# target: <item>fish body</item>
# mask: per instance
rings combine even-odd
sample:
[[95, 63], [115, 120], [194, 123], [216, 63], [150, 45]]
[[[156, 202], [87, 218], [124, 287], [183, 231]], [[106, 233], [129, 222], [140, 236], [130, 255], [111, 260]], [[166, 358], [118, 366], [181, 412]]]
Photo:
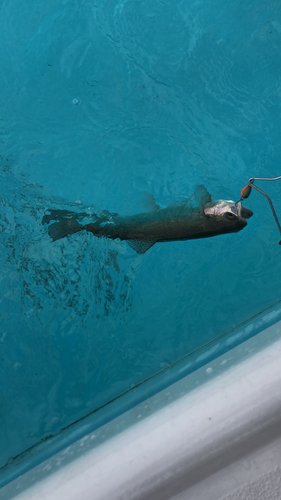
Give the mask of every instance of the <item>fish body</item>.
[[197, 199], [199, 191], [199, 205], [194, 208], [189, 200], [173, 203], [166, 208], [151, 212], [146, 212], [129, 216], [122, 216], [104, 211], [100, 216], [92, 215], [93, 221], [82, 225], [83, 219], [89, 219], [89, 215], [85, 213], [79, 213], [57, 210], [53, 210], [43, 218], [43, 223], [47, 223], [53, 220], [57, 221], [49, 226], [49, 234], [53, 241], [83, 230], [90, 232], [98, 237], [103, 236], [112, 239], [126, 240], [131, 247], [139, 254], [144, 253], [157, 242], [180, 241], [211, 237], [223, 234], [237, 232], [243, 229], [247, 224], [246, 219], [254, 215], [251, 211], [242, 206], [240, 202], [235, 204], [233, 201], [219, 200], [212, 201], [210, 195], [203, 186], [198, 186], [197, 191]]

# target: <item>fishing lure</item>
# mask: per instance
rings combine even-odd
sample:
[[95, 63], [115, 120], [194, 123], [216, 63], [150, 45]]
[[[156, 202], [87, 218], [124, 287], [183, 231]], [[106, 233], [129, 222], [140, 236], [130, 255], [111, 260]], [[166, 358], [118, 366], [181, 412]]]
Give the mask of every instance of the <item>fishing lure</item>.
[[[273, 178], [261, 178], [253, 177], [248, 180], [248, 184], [242, 189], [241, 194], [241, 199], [238, 201], [240, 202], [249, 197], [253, 188], [265, 196], [268, 200], [274, 217], [279, 230], [281, 236], [281, 228], [277, 215], [270, 197], [266, 193], [256, 186], [254, 185], [254, 181], [276, 181], [281, 179], [281, 175], [277, 177]], [[281, 245], [281, 239], [278, 244]]]

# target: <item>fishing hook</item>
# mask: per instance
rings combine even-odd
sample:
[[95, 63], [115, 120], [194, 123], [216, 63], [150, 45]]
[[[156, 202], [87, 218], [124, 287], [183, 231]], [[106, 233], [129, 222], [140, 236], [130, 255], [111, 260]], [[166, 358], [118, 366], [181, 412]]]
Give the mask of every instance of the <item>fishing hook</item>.
[[[248, 184], [242, 189], [241, 194], [241, 199], [238, 201], [242, 201], [250, 195], [251, 191], [252, 188], [256, 189], [259, 192], [265, 196], [268, 200], [274, 217], [279, 230], [281, 236], [281, 227], [276, 213], [274, 208], [270, 197], [263, 191], [256, 186], [254, 185], [254, 181], [258, 180], [267, 181], [273, 181], [280, 180], [281, 176], [277, 176], [279, 177], [271, 178], [257, 178], [253, 177], [248, 180]], [[281, 245], [281, 239], [278, 244]]]

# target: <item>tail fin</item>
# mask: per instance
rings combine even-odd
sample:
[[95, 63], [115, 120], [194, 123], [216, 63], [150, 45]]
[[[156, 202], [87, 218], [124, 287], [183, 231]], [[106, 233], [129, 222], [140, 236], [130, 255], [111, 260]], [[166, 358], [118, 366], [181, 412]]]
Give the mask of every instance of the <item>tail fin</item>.
[[64, 210], [51, 210], [50, 213], [44, 215], [42, 222], [44, 224], [48, 224], [52, 220], [58, 221], [51, 224], [48, 228], [48, 232], [52, 240], [54, 241], [76, 233], [83, 229], [83, 227], [77, 220], [80, 214]]
[[54, 223], [49, 226], [48, 231], [49, 235], [53, 241], [55, 241], [59, 239], [61, 239], [69, 235], [75, 234], [83, 229], [83, 228], [84, 227], [75, 221], [70, 220], [72, 219], [67, 219], [59, 222]]

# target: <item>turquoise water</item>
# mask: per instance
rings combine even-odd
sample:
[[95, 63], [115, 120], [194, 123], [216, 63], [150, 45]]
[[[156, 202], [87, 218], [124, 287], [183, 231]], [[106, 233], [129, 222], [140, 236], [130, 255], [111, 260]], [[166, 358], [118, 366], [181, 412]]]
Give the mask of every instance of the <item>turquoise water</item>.
[[[281, 299], [280, 275], [281, 259], [278, 230], [266, 199], [254, 191], [245, 205], [255, 213], [246, 228], [239, 233], [204, 240], [158, 244], [143, 255], [138, 255], [124, 242], [98, 239], [84, 232], [53, 244], [40, 220], [49, 207], [92, 211], [104, 209], [126, 215], [145, 211], [145, 193], [152, 195], [161, 208], [190, 196], [198, 184], [204, 184], [213, 197], [237, 200], [249, 176], [281, 176], [281, 105], [281, 5], [274, 1], [265, 2], [183, 1], [145, 1], [31, 0], [25, 4], [17, 0], [4, 0], [0, 9], [1, 73], [0, 122], [1, 144], [0, 281], [1, 285], [0, 308], [0, 412], [0, 467], [49, 436], [53, 435], [215, 339]], [[280, 182], [263, 186], [272, 197], [277, 213], [281, 215]]]

